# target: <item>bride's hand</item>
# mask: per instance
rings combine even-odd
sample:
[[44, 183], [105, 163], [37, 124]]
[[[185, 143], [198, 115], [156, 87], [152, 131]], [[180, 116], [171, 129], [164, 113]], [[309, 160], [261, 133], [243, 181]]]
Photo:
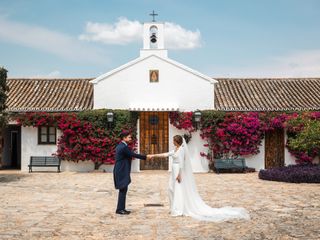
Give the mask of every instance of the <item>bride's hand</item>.
[[150, 154], [147, 155], [147, 160], [152, 160], [154, 157], [154, 155]]
[[179, 173], [176, 179], [178, 182], [179, 184], [181, 181], [181, 177], [180, 173]]

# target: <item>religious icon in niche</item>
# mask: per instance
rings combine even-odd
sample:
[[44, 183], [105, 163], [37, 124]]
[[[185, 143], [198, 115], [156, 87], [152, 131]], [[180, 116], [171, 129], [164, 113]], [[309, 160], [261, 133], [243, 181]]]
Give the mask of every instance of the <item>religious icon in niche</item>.
[[150, 78], [150, 82], [159, 82], [159, 70], [150, 70], [149, 73]]

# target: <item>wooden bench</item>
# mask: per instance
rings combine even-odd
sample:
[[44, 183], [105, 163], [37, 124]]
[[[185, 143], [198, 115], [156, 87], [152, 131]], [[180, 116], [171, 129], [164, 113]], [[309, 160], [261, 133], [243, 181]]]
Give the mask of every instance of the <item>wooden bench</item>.
[[32, 172], [32, 167], [57, 167], [57, 172], [60, 172], [60, 166], [61, 162], [59, 158], [54, 156], [31, 156], [30, 159], [30, 164], [28, 165], [29, 169], [29, 173]]
[[236, 159], [215, 159], [214, 162], [214, 167], [218, 174], [220, 169], [238, 169], [242, 170], [243, 173], [247, 167], [244, 158], [238, 158]]

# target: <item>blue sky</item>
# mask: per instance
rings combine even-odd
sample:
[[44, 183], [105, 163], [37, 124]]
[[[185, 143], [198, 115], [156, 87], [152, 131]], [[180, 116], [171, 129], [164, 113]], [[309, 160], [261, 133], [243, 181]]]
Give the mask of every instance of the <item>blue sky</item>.
[[142, 44], [140, 37], [141, 23], [151, 21], [149, 14], [153, 9], [159, 14], [157, 21], [165, 22], [171, 34], [167, 37], [169, 52], [169, 57], [212, 77], [320, 77], [320, 0], [223, 0], [199, 1], [183, 0], [130, 0], [0, 0], [0, 64], [9, 70], [9, 77], [96, 77], [137, 57]]

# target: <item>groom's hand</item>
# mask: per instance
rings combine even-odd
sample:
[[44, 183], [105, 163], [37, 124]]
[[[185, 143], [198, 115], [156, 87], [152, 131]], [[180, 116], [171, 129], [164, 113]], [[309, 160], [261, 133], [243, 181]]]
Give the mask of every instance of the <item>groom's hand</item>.
[[147, 156], [147, 160], [150, 160], [154, 157], [152, 155], [148, 154]]

